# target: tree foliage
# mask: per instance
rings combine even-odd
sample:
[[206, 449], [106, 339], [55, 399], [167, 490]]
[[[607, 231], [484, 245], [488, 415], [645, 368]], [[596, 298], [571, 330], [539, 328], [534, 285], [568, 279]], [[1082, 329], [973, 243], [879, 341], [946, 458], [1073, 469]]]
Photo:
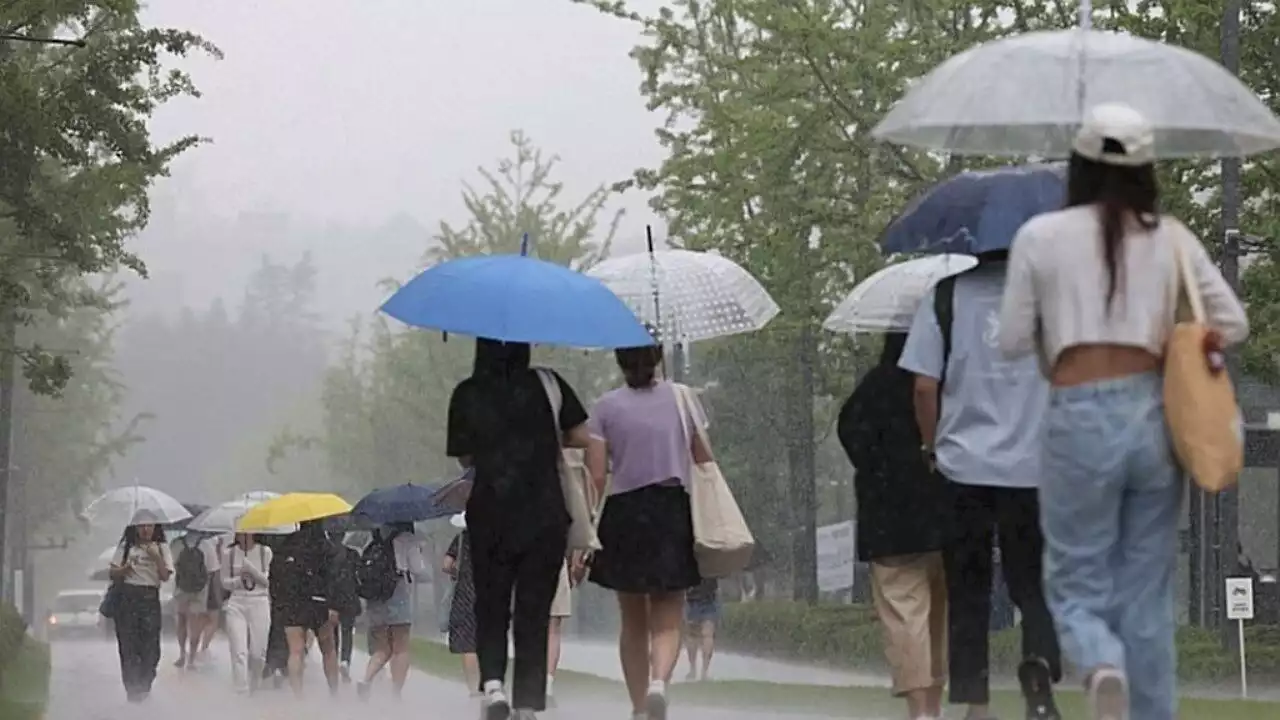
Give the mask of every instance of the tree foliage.
[[27, 528], [32, 530], [65, 514], [79, 512], [79, 505], [111, 469], [112, 463], [142, 439], [137, 431], [145, 416], [121, 417], [120, 408], [125, 389], [114, 370], [115, 310], [121, 307], [119, 286], [111, 282], [92, 286], [78, 280], [79, 287], [67, 291], [89, 291], [108, 300], [104, 305], [76, 307], [59, 317], [37, 316], [23, 334], [25, 342], [42, 344], [64, 353], [71, 363], [72, 376], [57, 398], [19, 387], [14, 402], [13, 462], [16, 475], [10, 490], [18, 499]]
[[[155, 179], [166, 174], [171, 160], [201, 140], [190, 135], [159, 146], [152, 141], [147, 121], [159, 106], [174, 97], [199, 95], [187, 74], [164, 66], [166, 57], [201, 52], [218, 55], [217, 49], [194, 33], [144, 26], [139, 17], [140, 3], [135, 0], [13, 0], [0, 5], [0, 31], [33, 36], [67, 36], [83, 39], [84, 48], [0, 40], [0, 185], [0, 305], [20, 324], [102, 300], [75, 283], [64, 282], [67, 277], [114, 271], [121, 266], [145, 275], [144, 263], [126, 248], [126, 240], [145, 226], [149, 215], [148, 191]], [[36, 344], [17, 350], [35, 391], [55, 392], [67, 381], [73, 362]]]
[[[367, 327], [356, 324], [337, 361], [328, 371], [323, 393], [324, 421], [321, 436], [287, 435], [278, 439], [275, 457], [286, 455], [291, 447], [320, 445], [328, 458], [329, 471], [353, 492], [407, 482], [435, 481], [456, 474], [457, 464], [444, 457], [446, 411], [453, 386], [470, 372], [473, 345], [469, 338], [448, 337], [431, 331], [394, 329], [381, 317]], [[511, 133], [512, 155], [498, 161], [493, 169], [479, 168], [482, 190], [465, 183], [462, 195], [468, 214], [464, 225], [441, 222], [432, 246], [423, 253], [427, 265], [467, 255], [518, 252], [526, 232], [530, 255], [583, 270], [607, 256], [619, 225], [621, 212], [607, 212], [608, 188], [598, 187], [579, 200], [568, 200], [554, 172], [559, 158], [544, 155], [522, 132]], [[608, 360], [597, 354], [538, 348], [538, 362], [556, 367], [586, 399], [603, 389], [609, 376]]]

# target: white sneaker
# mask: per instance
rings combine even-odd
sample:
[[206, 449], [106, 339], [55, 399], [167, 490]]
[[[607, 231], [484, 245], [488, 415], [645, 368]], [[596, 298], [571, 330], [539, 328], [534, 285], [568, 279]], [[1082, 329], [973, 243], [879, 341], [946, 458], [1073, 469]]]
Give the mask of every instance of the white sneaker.
[[666, 720], [668, 708], [668, 699], [666, 695], [666, 683], [662, 680], [652, 680], [646, 696], [646, 712], [647, 720]]
[[1120, 671], [1109, 667], [1095, 671], [1092, 677], [1088, 692], [1089, 704], [1094, 720], [1129, 720], [1129, 700], [1126, 676]]
[[509, 720], [511, 713], [510, 703], [504, 692], [501, 681], [487, 681], [484, 685], [484, 697], [482, 703], [481, 720]]

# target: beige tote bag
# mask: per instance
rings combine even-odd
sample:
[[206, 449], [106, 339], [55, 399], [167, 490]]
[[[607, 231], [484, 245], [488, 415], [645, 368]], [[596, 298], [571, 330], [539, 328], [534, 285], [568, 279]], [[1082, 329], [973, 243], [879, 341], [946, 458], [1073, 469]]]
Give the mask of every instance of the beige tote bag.
[[1211, 368], [1205, 349], [1205, 338], [1209, 331], [1198, 285], [1180, 238], [1174, 240], [1175, 273], [1175, 323], [1166, 344], [1164, 364], [1164, 392], [1165, 414], [1177, 458], [1184, 469], [1203, 490], [1217, 493], [1234, 486], [1243, 467], [1244, 457], [1242, 417], [1228, 372]]
[[[558, 464], [560, 481], [567, 511], [571, 519], [567, 549], [591, 552], [598, 551], [601, 547], [596, 531], [596, 525], [590, 509], [586, 487], [585, 473], [580, 462], [575, 462], [565, 456], [569, 451], [562, 447]], [[560, 426], [559, 415], [563, 401], [559, 385], [553, 372], [539, 367], [537, 373], [552, 409], [558, 442], [563, 442], [563, 430]]]
[[[716, 462], [695, 464], [688, 488], [690, 496], [696, 559], [701, 577], [708, 579], [726, 578], [745, 569], [751, 560], [755, 545], [753, 537], [730, 489]], [[691, 389], [685, 385], [675, 384], [676, 398], [688, 446], [692, 444], [690, 407], [695, 400], [690, 397]], [[705, 447], [711, 449], [711, 444], [703, 428], [695, 427], [695, 431]]]

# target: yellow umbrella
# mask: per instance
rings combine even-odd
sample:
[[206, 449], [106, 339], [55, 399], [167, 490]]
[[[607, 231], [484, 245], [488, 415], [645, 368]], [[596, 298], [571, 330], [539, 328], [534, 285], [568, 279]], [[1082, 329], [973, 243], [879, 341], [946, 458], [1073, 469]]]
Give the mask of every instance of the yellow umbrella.
[[251, 532], [344, 514], [351, 510], [352, 506], [339, 496], [327, 493], [290, 493], [263, 502], [252, 507], [241, 517], [236, 526], [238, 532]]

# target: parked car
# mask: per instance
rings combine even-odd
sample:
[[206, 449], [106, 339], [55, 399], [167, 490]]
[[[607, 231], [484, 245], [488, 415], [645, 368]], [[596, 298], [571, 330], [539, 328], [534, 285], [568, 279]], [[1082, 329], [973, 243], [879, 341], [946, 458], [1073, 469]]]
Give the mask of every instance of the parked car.
[[105, 593], [104, 589], [63, 590], [54, 599], [46, 618], [46, 637], [50, 639], [77, 637], [98, 637], [108, 634], [110, 630], [108, 623], [98, 612]]

